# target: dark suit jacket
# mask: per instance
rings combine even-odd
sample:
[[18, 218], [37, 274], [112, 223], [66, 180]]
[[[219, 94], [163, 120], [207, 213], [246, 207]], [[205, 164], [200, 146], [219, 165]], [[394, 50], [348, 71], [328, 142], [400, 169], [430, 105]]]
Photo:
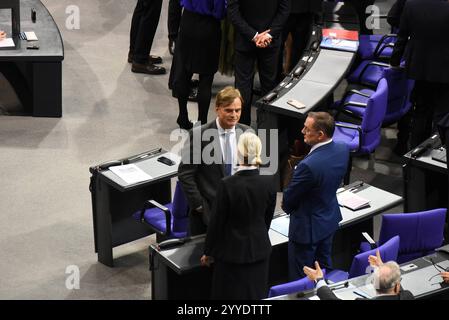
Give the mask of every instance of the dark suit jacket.
[[349, 158], [349, 151], [346, 145], [338, 143], [332, 142], [316, 149], [302, 160], [295, 169], [290, 183], [284, 192], [283, 203], [283, 208], [286, 213], [290, 214], [289, 241], [304, 244], [315, 243], [325, 238], [337, 230], [339, 222], [342, 218], [336, 196], [336, 192], [346, 172]]
[[396, 1], [392, 6], [389, 11], [387, 15], [387, 21], [391, 26], [395, 28], [399, 28], [400, 22], [400, 18], [402, 14], [403, 9], [407, 0], [396, 0]]
[[322, 11], [322, 0], [291, 0], [291, 13], [302, 13], [309, 12], [318, 13]]
[[[413, 295], [410, 291], [406, 290], [401, 290], [399, 294], [400, 295], [383, 295], [374, 297], [370, 299], [358, 298], [355, 300], [414, 300], [414, 296]], [[317, 290], [317, 294], [320, 299], [323, 300], [340, 300], [333, 292], [330, 288], [326, 286], [322, 286]]]
[[[190, 209], [193, 210], [203, 205], [204, 215], [204, 221], [207, 222], [220, 180], [225, 176], [225, 171], [216, 122], [216, 119], [200, 127], [196, 127], [190, 131], [190, 139], [185, 145], [182, 151], [182, 159], [178, 169], [178, 177], [189, 204]], [[238, 140], [240, 134], [251, 128], [241, 124], [236, 124], [236, 139]], [[202, 155], [205, 147], [208, 155], [210, 154], [213, 160], [211, 164], [205, 163]], [[196, 144], [191, 142], [198, 136], [198, 143]], [[207, 141], [202, 141], [202, 136]]]
[[446, 40], [449, 33], [449, 2], [440, 0], [408, 0], [403, 9], [397, 41], [394, 48], [390, 63], [394, 66], [398, 66], [405, 50], [406, 69], [408, 77], [417, 80], [440, 83], [449, 83], [449, 41]]
[[205, 254], [228, 263], [252, 263], [268, 258], [271, 252], [271, 245], [268, 235], [268, 230], [273, 216], [276, 200], [273, 175], [259, 175], [259, 170], [250, 170], [238, 171], [235, 175], [227, 177], [222, 180], [218, 189], [216, 200], [208, 228], [205, 247]]
[[282, 30], [290, 12], [289, 0], [228, 0], [228, 16], [234, 26], [236, 31], [235, 48], [241, 51], [248, 51], [254, 49], [256, 45], [252, 41], [257, 32], [261, 33], [269, 29], [273, 38], [271, 46], [278, 46], [281, 44]]

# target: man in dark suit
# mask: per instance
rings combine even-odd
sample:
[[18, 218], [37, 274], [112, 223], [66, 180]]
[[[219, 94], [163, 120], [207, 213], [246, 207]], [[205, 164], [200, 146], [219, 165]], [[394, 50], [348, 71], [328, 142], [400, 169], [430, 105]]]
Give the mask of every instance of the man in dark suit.
[[284, 44], [289, 34], [292, 36], [291, 57], [291, 62], [289, 67], [289, 71], [294, 68], [303, 54], [309, 41], [314, 21], [315, 22], [322, 11], [322, 0], [291, 0], [291, 10], [286, 24], [283, 29], [280, 59], [280, 70], [278, 70], [279, 75], [282, 70], [283, 52]]
[[138, 1], [133, 14], [130, 33], [130, 46], [128, 56], [128, 62], [132, 64], [132, 72], [149, 74], [154, 75], [167, 73], [166, 72], [165, 68], [155, 65], [163, 62], [160, 56], [150, 56], [150, 52], [158, 24], [162, 6], [162, 0], [138, 0]]
[[226, 176], [231, 175], [235, 172], [236, 156], [231, 159], [227, 157], [236, 154], [236, 143], [241, 133], [251, 128], [238, 123], [242, 108], [242, 98], [239, 91], [231, 87], [226, 87], [218, 93], [216, 100], [216, 107], [217, 119], [200, 127], [196, 126], [190, 132], [189, 140], [185, 145], [182, 151], [182, 160], [178, 169], [178, 177], [189, 204], [190, 209], [189, 220], [190, 236], [206, 233], [211, 208], [214, 202], [218, 186], [221, 179]]
[[280, 48], [282, 41], [282, 29], [288, 17], [290, 0], [228, 0], [228, 16], [235, 28], [235, 86], [242, 94], [244, 103], [242, 111], [241, 123], [250, 125], [251, 119], [252, 92], [255, 69], [255, 62], [257, 64], [263, 95], [270, 91], [276, 86], [278, 57]]
[[431, 135], [433, 121], [434, 127], [449, 111], [449, 63], [449, 43], [445, 37], [449, 32], [449, 2], [445, 0], [409, 0], [405, 4], [401, 18], [397, 41], [394, 47], [390, 63], [394, 67], [398, 67], [402, 58], [405, 57], [405, 66], [408, 77], [415, 80], [415, 86], [412, 93], [411, 99], [414, 104], [411, 123], [411, 146], [415, 147]]
[[[376, 296], [371, 298], [373, 300], [413, 300], [414, 298], [413, 294], [407, 290], [403, 290], [401, 286], [401, 273], [399, 265], [396, 262], [392, 261], [385, 263], [381, 262], [379, 251], [376, 252], [377, 257], [371, 256], [369, 258], [371, 263], [371, 259], [378, 259], [380, 263], [371, 265], [375, 266], [372, 280], [376, 291]], [[314, 281], [316, 285], [318, 297], [322, 300], [340, 300], [327, 285], [322, 271], [318, 262], [315, 262], [315, 269], [307, 267], [304, 267], [304, 272], [310, 280]], [[356, 300], [363, 300], [366, 298], [358, 298]]]
[[328, 269], [331, 268], [331, 254], [333, 235], [338, 228], [339, 222], [342, 218], [336, 196], [336, 191], [339, 187], [346, 172], [349, 158], [349, 150], [346, 145], [333, 142], [332, 138], [335, 127], [334, 118], [326, 112], [311, 112], [306, 119], [302, 132], [304, 136], [304, 142], [312, 147], [310, 152], [296, 167], [291, 180], [283, 195], [283, 210], [290, 215], [288, 252], [289, 268], [289, 280], [295, 280], [304, 276], [303, 267], [307, 265], [311, 265], [317, 260]]

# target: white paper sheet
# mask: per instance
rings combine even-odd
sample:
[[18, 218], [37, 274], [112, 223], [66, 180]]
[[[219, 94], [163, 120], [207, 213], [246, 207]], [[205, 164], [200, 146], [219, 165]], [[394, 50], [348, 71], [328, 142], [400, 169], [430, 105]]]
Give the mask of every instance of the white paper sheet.
[[14, 48], [15, 46], [15, 44], [12, 38], [4, 38], [6, 39], [0, 40], [0, 48], [10, 48], [8, 47]]
[[133, 164], [127, 164], [129, 165], [115, 166], [111, 167], [108, 169], [118, 176], [128, 184], [132, 184], [152, 179], [153, 178], [135, 165]]

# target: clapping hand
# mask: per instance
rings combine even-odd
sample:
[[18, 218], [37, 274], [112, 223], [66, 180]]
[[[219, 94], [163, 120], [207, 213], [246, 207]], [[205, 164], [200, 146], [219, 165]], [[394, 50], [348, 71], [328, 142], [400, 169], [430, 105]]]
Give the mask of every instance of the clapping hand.
[[6, 36], [6, 32], [2, 31], [0, 31], [0, 40], [4, 39]]
[[315, 281], [316, 279], [323, 278], [323, 273], [318, 262], [316, 260], [315, 262], [315, 269], [305, 266], [304, 265], [303, 271], [310, 280]]
[[374, 267], [378, 267], [382, 265], [383, 263], [382, 258], [381, 260], [380, 251], [378, 250], [376, 250], [376, 256], [371, 255], [368, 257], [368, 261], [370, 265]]

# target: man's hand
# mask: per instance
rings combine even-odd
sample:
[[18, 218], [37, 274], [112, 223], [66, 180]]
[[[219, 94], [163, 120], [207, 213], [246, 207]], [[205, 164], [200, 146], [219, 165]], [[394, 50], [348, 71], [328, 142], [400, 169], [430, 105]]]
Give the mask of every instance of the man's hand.
[[444, 282], [449, 283], [449, 272], [445, 271], [447, 272], [441, 272], [440, 274], [442, 277], [444, 281]]
[[374, 267], [378, 267], [382, 265], [383, 263], [382, 258], [381, 260], [380, 251], [378, 250], [376, 250], [376, 256], [371, 255], [368, 257], [368, 261], [370, 265]]
[[257, 35], [253, 40], [258, 48], [265, 48], [271, 43], [272, 39], [271, 35], [268, 33], [272, 30], [269, 29]]
[[201, 266], [205, 266], [210, 267], [211, 263], [213, 262], [213, 258], [209, 256], [203, 255], [200, 260]]
[[5, 37], [6, 39], [6, 32], [2, 31], [0, 31], [0, 40], [4, 39]]
[[305, 266], [303, 269], [303, 270], [306, 275], [310, 280], [315, 281], [316, 279], [323, 278], [323, 273], [317, 261], [315, 261], [315, 269]]

